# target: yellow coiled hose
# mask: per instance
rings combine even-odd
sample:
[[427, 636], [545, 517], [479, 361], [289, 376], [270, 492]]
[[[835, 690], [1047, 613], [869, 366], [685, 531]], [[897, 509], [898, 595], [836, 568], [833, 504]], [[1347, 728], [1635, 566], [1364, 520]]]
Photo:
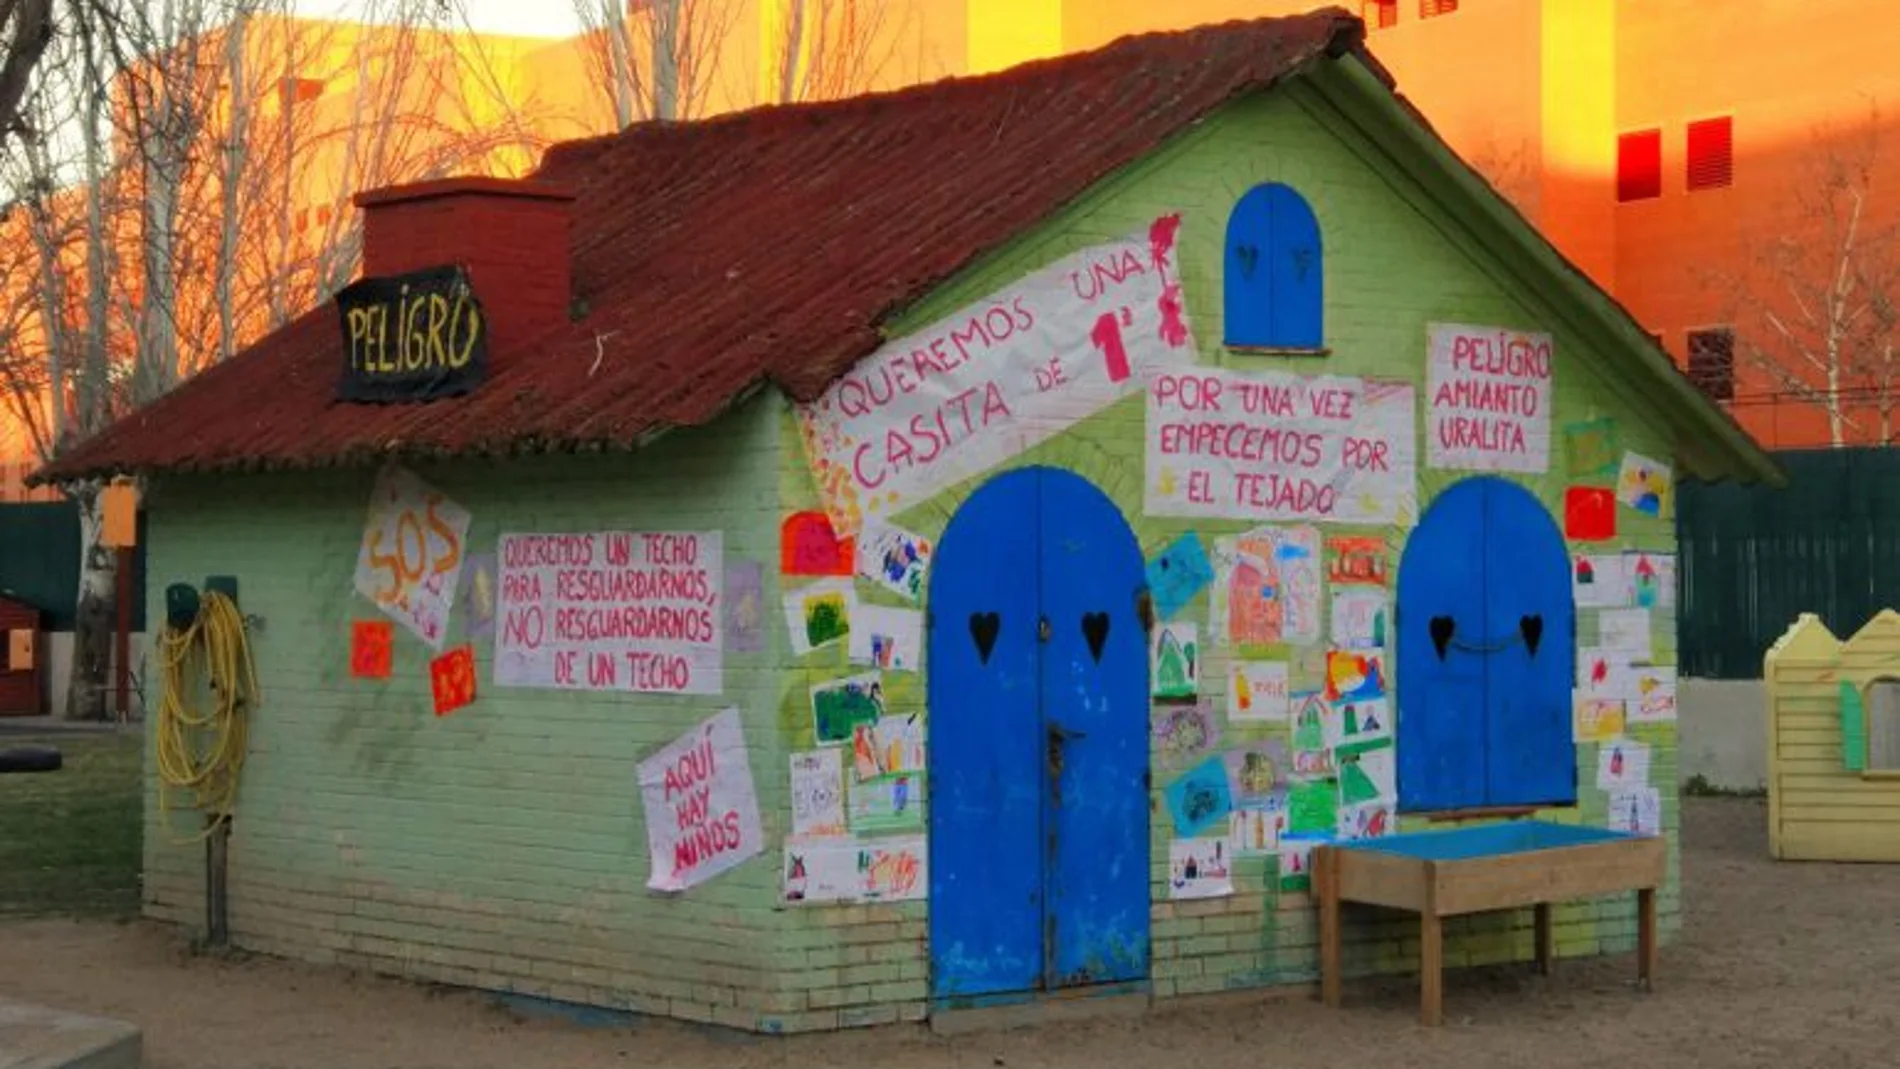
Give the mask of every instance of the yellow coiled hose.
[[[159, 635], [164, 684], [156, 722], [156, 763], [161, 780], [159, 794], [161, 821], [169, 830], [174, 793], [189, 796], [183, 805], [218, 819], [232, 813], [247, 742], [247, 712], [260, 700], [255, 667], [243, 619], [231, 598], [219, 592], [206, 591], [197, 618], [183, 631], [167, 626]], [[223, 821], [209, 818], [203, 830], [182, 840], [189, 843], [209, 836]], [[211, 708], [201, 713], [196, 705], [202, 682], [210, 687]]]

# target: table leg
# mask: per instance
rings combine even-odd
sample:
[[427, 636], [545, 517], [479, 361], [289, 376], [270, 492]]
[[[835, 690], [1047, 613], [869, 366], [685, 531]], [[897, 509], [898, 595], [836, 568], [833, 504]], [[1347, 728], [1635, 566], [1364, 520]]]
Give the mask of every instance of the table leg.
[[1548, 903], [1539, 903], [1534, 906], [1534, 920], [1537, 970], [1539, 974], [1548, 976], [1551, 972], [1554, 955], [1554, 936], [1552, 910], [1552, 905]]
[[1639, 932], [1638, 937], [1638, 974], [1639, 984], [1645, 991], [1653, 988], [1654, 977], [1657, 970], [1659, 949], [1656, 888], [1645, 888], [1638, 891]]
[[1442, 1024], [1443, 982], [1443, 920], [1433, 912], [1428, 910], [1421, 914], [1420, 982], [1421, 986], [1421, 1021], [1425, 1026], [1434, 1027]]
[[1335, 852], [1330, 849], [1322, 849], [1313, 873], [1320, 899], [1320, 965], [1323, 1001], [1326, 1006], [1337, 1008], [1341, 1003], [1341, 943], [1341, 907], [1336, 869], [1337, 863]]

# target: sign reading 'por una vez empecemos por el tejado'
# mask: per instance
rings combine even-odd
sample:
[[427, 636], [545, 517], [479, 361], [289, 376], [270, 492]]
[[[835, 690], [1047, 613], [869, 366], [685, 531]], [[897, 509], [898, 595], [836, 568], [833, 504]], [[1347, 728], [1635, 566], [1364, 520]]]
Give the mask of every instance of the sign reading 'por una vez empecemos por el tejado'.
[[452, 265], [428, 268], [400, 275], [362, 278], [340, 291], [336, 298], [346, 354], [336, 393], [340, 400], [356, 402], [418, 402], [470, 393], [486, 375], [488, 326], [465, 269]]

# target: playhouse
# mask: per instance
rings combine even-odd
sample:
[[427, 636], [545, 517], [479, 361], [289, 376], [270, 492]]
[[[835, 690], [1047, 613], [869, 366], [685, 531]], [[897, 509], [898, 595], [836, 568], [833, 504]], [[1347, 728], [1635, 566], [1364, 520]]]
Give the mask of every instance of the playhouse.
[[1884, 609], [1846, 640], [1838, 639], [1814, 614], [1803, 614], [1764, 656], [1764, 683], [1767, 696], [1770, 849], [1776, 859], [1900, 862], [1900, 613]]
[[[1098, 51], [862, 99], [770, 109], [555, 146], [530, 180], [456, 179], [364, 193], [364, 277], [337, 298], [72, 451], [40, 477], [143, 476], [152, 596], [218, 575], [247, 622], [260, 686], [220, 884], [232, 941], [259, 952], [770, 1032], [875, 1024], [1081, 990], [1164, 998], [1315, 981], [1321, 963], [1312, 876], [1315, 847], [1524, 818], [1661, 842], [1668, 875], [1654, 902], [1665, 939], [1676, 927], [1673, 479], [1776, 478], [1772, 465], [1642, 331], [1439, 141], [1365, 49], [1359, 20], [1331, 11], [1121, 40]], [[192, 926], [205, 918], [204, 854], [151, 809], [145, 843], [146, 912]], [[1635, 947], [1636, 902], [1588, 896], [1538, 911], [1539, 949], [1574, 956]], [[1347, 975], [1418, 969], [1411, 928], [1347, 911], [1337, 950]], [[1454, 962], [1530, 960], [1533, 916], [1505, 909], [1446, 922]]]

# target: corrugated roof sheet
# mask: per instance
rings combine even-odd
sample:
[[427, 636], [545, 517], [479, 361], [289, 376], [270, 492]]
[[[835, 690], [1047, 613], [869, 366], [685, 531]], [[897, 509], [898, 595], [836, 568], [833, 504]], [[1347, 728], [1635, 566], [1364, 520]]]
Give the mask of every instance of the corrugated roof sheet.
[[1096, 51], [1027, 64], [1004, 72], [829, 103], [767, 108], [701, 122], [641, 124], [620, 134], [555, 146], [536, 177], [574, 186], [574, 290], [591, 311], [516, 352], [493, 352], [489, 380], [471, 396], [425, 404], [364, 406], [332, 400], [344, 352], [333, 303], [327, 303], [69, 451], [39, 477], [66, 478], [112, 472], [316, 467], [396, 455], [445, 455], [632, 446], [667, 428], [708, 422], [749, 389], [768, 379], [797, 399], [809, 400], [881, 343], [879, 323], [1238, 94], [1268, 86], [1321, 56], [1360, 50], [1364, 32], [1358, 18], [1331, 7], [1311, 14], [1125, 38]]

